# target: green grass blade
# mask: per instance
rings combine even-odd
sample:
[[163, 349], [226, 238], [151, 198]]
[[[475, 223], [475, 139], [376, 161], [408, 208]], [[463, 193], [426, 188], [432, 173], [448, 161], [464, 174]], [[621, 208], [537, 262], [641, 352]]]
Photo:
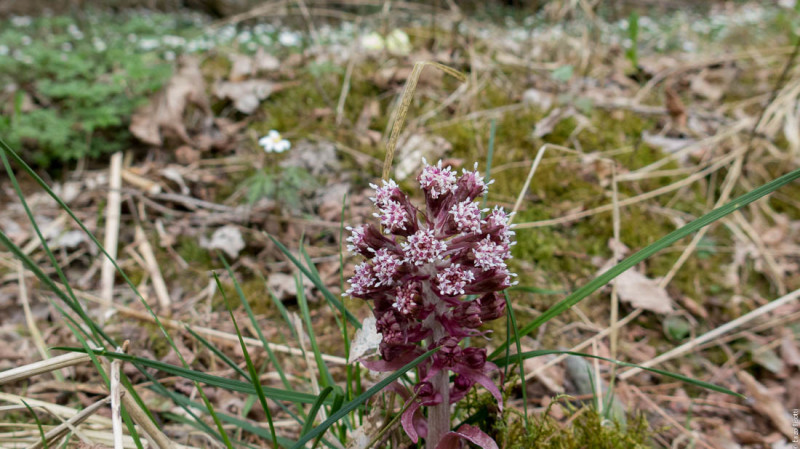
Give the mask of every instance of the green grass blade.
[[[514, 340], [516, 345], [517, 353], [522, 353], [521, 345], [519, 335], [519, 331], [511, 302], [506, 291], [504, 292], [504, 296], [506, 303], [507, 314], [511, 324], [514, 335]], [[523, 398], [524, 410], [524, 425], [527, 432], [528, 429], [528, 404], [525, 380], [525, 376], [523, 363], [518, 363], [521, 386], [521, 390]], [[505, 357], [509, 357], [507, 353]]]
[[508, 358], [504, 357], [492, 361], [499, 366], [503, 366], [507, 363], [521, 362], [526, 359], [545, 355], [556, 354], [565, 354], [602, 360], [621, 366], [638, 368], [667, 377], [671, 378], [706, 389], [744, 398], [745, 396], [742, 395], [720, 386], [679, 374], [663, 370], [641, 366], [632, 363], [624, 362], [599, 356], [577, 352], [556, 350], [536, 350], [512, 355]]
[[[309, 269], [315, 277], [321, 280], [321, 277], [315, 265], [308, 254], [301, 242], [300, 251], [304, 258]], [[337, 327], [343, 335], [346, 335], [346, 324], [344, 324], [336, 313], [333, 313], [333, 316], [337, 324]], [[326, 301], [327, 305], [334, 312], [335, 307], [330, 301]], [[347, 353], [347, 349], [349, 346], [349, 341], [345, 338], [345, 353]]]
[[372, 396], [382, 390], [388, 385], [393, 382], [404, 374], [409, 370], [415, 367], [436, 352], [440, 348], [434, 348], [421, 355], [411, 362], [381, 381], [376, 384], [353, 400], [343, 405], [339, 410], [332, 414], [329, 418], [309, 432], [301, 437], [290, 449], [299, 449], [304, 447], [305, 443], [324, 433], [329, 427], [337, 422], [359, 406]]
[[309, 412], [300, 434], [301, 436], [304, 435], [310, 431], [312, 427], [317, 414], [322, 406], [324, 401], [327, 397], [333, 390], [333, 386], [327, 386], [321, 391], [317, 401], [313, 404]]
[[269, 358], [275, 369], [278, 373], [284, 386], [287, 390], [291, 390], [292, 388], [284, 371], [276, 356], [270, 347], [269, 343], [263, 334], [261, 327], [257, 321], [250, 305], [241, 287], [236, 278], [232, 269], [225, 258], [220, 253], [220, 258], [233, 282], [234, 287], [256, 333], [264, 348], [267, 353]]
[[204, 346], [209, 349], [212, 353], [218, 357], [227, 365], [235, 371], [247, 381], [251, 381], [249, 375], [243, 370], [229, 357], [199, 334], [192, 330], [190, 326], [186, 325], [185, 329]]
[[248, 351], [247, 346], [244, 342], [240, 329], [233, 313], [233, 310], [229, 302], [224, 288], [219, 279], [218, 275], [214, 271], [213, 275], [216, 283], [230, 316], [241, 347], [250, 376], [251, 382], [255, 389], [257, 397], [267, 418], [272, 438], [272, 441], [277, 441], [275, 431], [273, 420], [260, 381], [260, 377], [258, 372], [253, 363]]
[[310, 313], [302, 282], [299, 276], [295, 276], [295, 280], [297, 295], [297, 299], [303, 320], [305, 324], [311, 346], [317, 367], [320, 372], [322, 385], [324, 387], [331, 386], [335, 384], [326, 364], [322, 358], [322, 355], [317, 343], [310, 316]]
[[516, 285], [518, 286], [513, 286], [507, 289], [507, 291], [512, 292], [520, 292], [536, 294], [545, 295], [551, 295], [564, 294], [569, 292], [562, 290], [556, 290], [546, 289], [530, 286], [526, 286]]
[[[245, 382], [213, 375], [207, 373], [169, 364], [159, 361], [126, 354], [102, 350], [92, 350], [96, 355], [142, 365], [143, 367], [152, 368], [165, 373], [185, 378], [189, 380], [200, 382], [210, 386], [222, 388], [243, 393], [256, 395], [256, 391], [252, 384]], [[289, 391], [271, 387], [262, 386], [265, 396], [272, 400], [312, 404], [316, 401], [317, 397], [311, 394], [293, 391]], [[84, 348], [57, 347], [53, 350], [57, 350], [86, 353]]]
[[44, 449], [48, 449], [48, 445], [44, 430], [42, 425], [38, 417], [33, 409], [25, 400], [21, 400], [24, 405], [28, 410], [32, 414], [37, 426], [40, 436], [41, 441]]
[[336, 307], [342, 315], [344, 315], [349, 322], [358, 329], [361, 329], [361, 324], [357, 318], [348, 310], [344, 306], [327, 288], [318, 276], [314, 276], [285, 246], [276, 239], [270, 235], [268, 236], [284, 254], [303, 274], [307, 276], [328, 301]]
[[[520, 338], [530, 333], [546, 322], [562, 313], [627, 270], [656, 253], [670, 246], [681, 239], [714, 222], [755, 201], [800, 177], [800, 169], [797, 169], [747, 193], [670, 233], [650, 245], [630, 256], [569, 295], [561, 301], [551, 307], [521, 330]], [[510, 344], [507, 340], [491, 354], [490, 358], [495, 358]]]

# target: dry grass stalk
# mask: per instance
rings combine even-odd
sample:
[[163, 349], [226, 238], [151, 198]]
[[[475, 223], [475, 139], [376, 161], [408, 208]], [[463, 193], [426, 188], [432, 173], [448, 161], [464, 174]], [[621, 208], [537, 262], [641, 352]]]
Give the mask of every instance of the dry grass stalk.
[[[679, 189], [692, 183], [720, 169], [743, 152], [745, 148], [744, 147], [726, 156], [713, 165], [675, 183], [632, 197], [619, 201], [617, 207], [629, 206]], [[515, 227], [519, 229], [550, 226], [567, 223], [601, 213], [612, 211], [615, 208], [613, 203], [558, 218], [518, 224]]]
[[116, 260], [119, 235], [121, 196], [121, 176], [123, 157], [123, 152], [118, 152], [111, 156], [109, 179], [109, 185], [108, 202], [105, 215], [106, 219], [104, 241], [104, 247], [110, 256], [103, 259], [101, 271], [101, 297], [103, 300], [102, 307], [106, 313], [112, 308], [114, 280], [116, 272], [112, 260]]
[[[50, 447], [70, 431], [85, 421], [100, 409], [112, 400], [110, 396], [95, 402], [59, 425], [50, 430], [45, 434], [44, 439]], [[30, 445], [27, 449], [42, 449], [43, 443], [40, 438], [38, 441]], [[115, 449], [121, 449], [125, 447], [120, 440], [120, 446], [115, 445]]]
[[463, 82], [466, 81], [465, 75], [458, 71], [442, 64], [434, 62], [425, 61], [415, 63], [414, 67], [406, 82], [399, 106], [395, 110], [392, 128], [387, 143], [387, 148], [383, 168], [382, 179], [388, 180], [390, 175], [394, 154], [405, 119], [416, 89], [420, 74], [425, 67], [429, 65], [437, 68]]
[[[121, 412], [121, 398], [124, 392], [122, 388], [120, 377], [120, 370], [122, 361], [118, 359], [114, 359], [111, 363], [110, 382], [112, 417], [112, 426], [114, 445], [114, 449], [123, 449], [123, 427]], [[116, 352], [126, 352], [122, 347], [118, 347]], [[129, 345], [127, 341], [123, 345], [125, 348]]]
[[[19, 296], [22, 303], [26, 324], [36, 347], [42, 359], [49, 359], [50, 355], [42, 335], [37, 326], [30, 307], [30, 300], [25, 279], [25, 270], [21, 261], [18, 261], [17, 271], [19, 290]], [[54, 371], [54, 374], [58, 380], [63, 380], [63, 376]]]
[[[647, 361], [640, 364], [640, 366], [647, 368], [655, 366], [663, 362], [684, 354], [704, 343], [714, 339], [740, 326], [764, 315], [782, 306], [800, 298], [800, 288], [766, 304], [742, 316], [698, 337], [693, 339], [686, 343], [670, 350], [653, 359]], [[620, 379], [625, 380], [641, 372], [642, 368], [631, 368], [619, 375]]]
[[0, 385], [28, 378], [37, 375], [50, 372], [90, 361], [90, 357], [86, 354], [80, 353], [69, 353], [7, 370], [0, 373]]
[[151, 278], [154, 290], [161, 310], [169, 314], [171, 305], [171, 301], [167, 287], [160, 269], [154, 252], [144, 232], [141, 227], [137, 225], [136, 230], [136, 239], [140, 251], [146, 264], [145, 267]]

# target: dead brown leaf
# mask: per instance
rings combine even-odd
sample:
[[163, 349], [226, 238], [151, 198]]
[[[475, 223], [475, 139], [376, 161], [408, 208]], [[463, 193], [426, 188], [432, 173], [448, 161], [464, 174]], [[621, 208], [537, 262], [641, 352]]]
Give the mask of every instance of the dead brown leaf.
[[[620, 300], [629, 303], [634, 307], [639, 308], [661, 314], [669, 313], [673, 311], [672, 300], [664, 288], [659, 286], [657, 282], [649, 278], [643, 274], [633, 269], [628, 269], [616, 278], [616, 282], [617, 290]], [[612, 258], [601, 268], [600, 274], [615, 265], [616, 261]]]
[[665, 89], [665, 101], [666, 107], [672, 122], [673, 129], [678, 130], [684, 130], [686, 127], [688, 118], [685, 105], [678, 94], [675, 90], [674, 85], [670, 84]]
[[755, 379], [752, 375], [744, 371], [738, 371], [737, 376], [744, 386], [748, 396], [750, 397], [752, 407], [771, 421], [775, 428], [789, 438], [793, 438], [791, 421], [789, 413], [784, 407], [778, 397], [766, 387]]
[[172, 135], [178, 138], [183, 142], [192, 145], [192, 140], [188, 134], [184, 120], [184, 115], [189, 105], [194, 105], [199, 108], [206, 118], [210, 119], [212, 115], [205, 89], [205, 85], [203, 77], [196, 59], [191, 57], [183, 57], [180, 61], [178, 70], [163, 90], [159, 93], [146, 105], [140, 108], [133, 114], [129, 128], [132, 134], [145, 143], [155, 146], [162, 146], [164, 137]]
[[187, 145], [183, 145], [175, 150], [175, 155], [178, 163], [185, 165], [189, 165], [198, 162], [200, 159], [200, 152]]

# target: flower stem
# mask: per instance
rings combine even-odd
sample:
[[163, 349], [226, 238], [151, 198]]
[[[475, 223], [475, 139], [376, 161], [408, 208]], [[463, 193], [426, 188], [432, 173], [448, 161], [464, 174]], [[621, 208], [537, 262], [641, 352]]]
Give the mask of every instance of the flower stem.
[[[450, 429], [449, 378], [449, 373], [447, 369], [443, 369], [432, 378], [431, 382], [435, 391], [441, 394], [443, 400], [440, 404], [432, 406], [428, 408], [428, 435], [426, 441], [426, 449], [435, 449], [442, 438]], [[438, 341], [446, 335], [446, 330], [438, 321], [434, 321], [432, 341], [434, 342]]]

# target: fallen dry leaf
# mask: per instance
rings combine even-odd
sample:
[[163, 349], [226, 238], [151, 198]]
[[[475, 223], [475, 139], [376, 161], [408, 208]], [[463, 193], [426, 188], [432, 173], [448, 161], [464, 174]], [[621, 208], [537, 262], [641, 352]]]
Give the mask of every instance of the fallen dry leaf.
[[781, 355], [784, 362], [795, 367], [800, 368], [800, 349], [798, 349], [797, 343], [792, 331], [787, 328], [782, 329]]
[[234, 258], [238, 257], [240, 251], [246, 246], [240, 230], [237, 226], [231, 225], [227, 225], [216, 230], [212, 235], [211, 240], [207, 240], [202, 236], [199, 243], [201, 247], [208, 249], [217, 249], [226, 253], [229, 257]]
[[234, 107], [241, 112], [247, 114], [253, 113], [258, 107], [261, 101], [267, 98], [273, 91], [275, 84], [270, 81], [262, 79], [253, 79], [243, 81], [229, 82], [221, 81], [214, 84], [214, 95], [219, 98], [233, 100]]
[[751, 402], [751, 406], [757, 411], [770, 419], [776, 429], [789, 438], [793, 438], [791, 421], [789, 413], [784, 407], [778, 397], [748, 373], [744, 371], [738, 371], [737, 376], [744, 386]]
[[[647, 277], [643, 274], [633, 269], [629, 269], [618, 276], [615, 280], [619, 299], [630, 304], [635, 307], [661, 314], [669, 313], [673, 311], [672, 300], [664, 288], [659, 286], [657, 282]], [[605, 272], [616, 264], [615, 260], [611, 259], [601, 268], [599, 273]]]
[[185, 165], [189, 165], [195, 163], [199, 161], [201, 157], [200, 152], [187, 145], [183, 145], [178, 148], [175, 151], [176, 160], [181, 164]]
[[674, 85], [668, 85], [665, 90], [665, 102], [667, 110], [672, 121], [672, 127], [676, 130], [682, 130], [686, 129], [688, 118], [685, 105], [678, 94], [675, 90]]
[[189, 57], [182, 57], [180, 62], [178, 71], [174, 74], [165, 88], [159, 93], [146, 105], [140, 108], [133, 114], [129, 128], [132, 134], [145, 143], [156, 146], [161, 146], [165, 136], [171, 134], [187, 144], [191, 144], [192, 140], [189, 136], [184, 123], [184, 113], [189, 105], [196, 105], [209, 120], [212, 115], [206, 94], [204, 80], [196, 59]]

